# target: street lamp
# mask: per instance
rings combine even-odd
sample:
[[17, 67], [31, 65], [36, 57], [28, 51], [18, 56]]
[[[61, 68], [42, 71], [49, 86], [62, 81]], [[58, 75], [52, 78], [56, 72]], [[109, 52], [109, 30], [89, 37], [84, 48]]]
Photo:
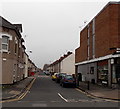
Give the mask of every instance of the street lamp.
[[31, 53], [33, 52], [31, 51], [30, 49], [29, 51], [25, 51]]

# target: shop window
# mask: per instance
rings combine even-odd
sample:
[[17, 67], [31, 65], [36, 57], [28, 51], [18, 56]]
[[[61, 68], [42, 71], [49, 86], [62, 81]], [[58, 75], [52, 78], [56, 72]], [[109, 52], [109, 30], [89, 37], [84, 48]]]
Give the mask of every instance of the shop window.
[[98, 82], [104, 84], [106, 84], [107, 86], [108, 82], [108, 65], [104, 65], [102, 66], [98, 66]]
[[94, 67], [90, 67], [90, 74], [94, 74]]
[[119, 83], [120, 85], [120, 65], [116, 65], [116, 75], [117, 83]]
[[117, 83], [116, 75], [115, 66], [114, 64], [112, 67], [112, 83]]
[[116, 58], [115, 60], [115, 64], [113, 65], [112, 66], [112, 83], [115, 84], [120, 84], [120, 58]]

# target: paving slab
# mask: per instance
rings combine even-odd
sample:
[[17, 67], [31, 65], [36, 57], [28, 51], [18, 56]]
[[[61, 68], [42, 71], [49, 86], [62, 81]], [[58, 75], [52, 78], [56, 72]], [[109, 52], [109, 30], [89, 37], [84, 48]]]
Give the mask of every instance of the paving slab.
[[29, 77], [16, 83], [11, 85], [6, 85], [4, 86], [3, 84], [2, 89], [2, 96], [0, 96], [0, 100], [9, 99], [12, 97], [16, 97], [15, 96], [20, 94], [24, 89], [25, 91], [25, 89], [31, 82], [34, 78], [35, 77]]
[[106, 98], [104, 99], [108, 98], [107, 99], [119, 100], [120, 102], [120, 89], [119, 88], [113, 89], [106, 86], [102, 86], [94, 84], [89, 84], [90, 88], [89, 86], [89, 90], [88, 91], [87, 83], [80, 82], [79, 88], [84, 91], [91, 95], [102, 98]]

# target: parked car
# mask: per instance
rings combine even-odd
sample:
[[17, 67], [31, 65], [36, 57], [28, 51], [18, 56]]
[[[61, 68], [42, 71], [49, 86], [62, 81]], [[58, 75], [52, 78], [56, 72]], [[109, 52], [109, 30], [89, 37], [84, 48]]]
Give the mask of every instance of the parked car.
[[47, 75], [49, 75], [51, 74], [47, 71], [45, 71], [46, 76]]
[[58, 83], [60, 83], [60, 82], [62, 78], [62, 77], [66, 75], [66, 73], [58, 73], [56, 76], [56, 80], [54, 80]]
[[55, 81], [57, 77], [56, 77], [58, 73], [54, 73], [51, 77], [53, 81]]
[[65, 77], [64, 75], [60, 81], [60, 85], [63, 87], [70, 85], [68, 86], [74, 86], [75, 87], [76, 86], [76, 82], [74, 77], [71, 75], [65, 75]]
[[44, 74], [49, 75], [50, 75], [49, 71], [44, 71], [43, 70]]

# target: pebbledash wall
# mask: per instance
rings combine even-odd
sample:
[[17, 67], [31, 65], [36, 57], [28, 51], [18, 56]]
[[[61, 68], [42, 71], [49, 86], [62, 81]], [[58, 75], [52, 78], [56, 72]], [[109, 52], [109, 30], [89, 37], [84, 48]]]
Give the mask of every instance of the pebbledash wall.
[[78, 78], [78, 81], [88, 81], [102, 85], [106, 85], [112, 87], [116, 86], [115, 87], [119, 84], [120, 84], [120, 2], [109, 2], [88, 24], [80, 33], [80, 47], [75, 50], [75, 58], [76, 74]]

